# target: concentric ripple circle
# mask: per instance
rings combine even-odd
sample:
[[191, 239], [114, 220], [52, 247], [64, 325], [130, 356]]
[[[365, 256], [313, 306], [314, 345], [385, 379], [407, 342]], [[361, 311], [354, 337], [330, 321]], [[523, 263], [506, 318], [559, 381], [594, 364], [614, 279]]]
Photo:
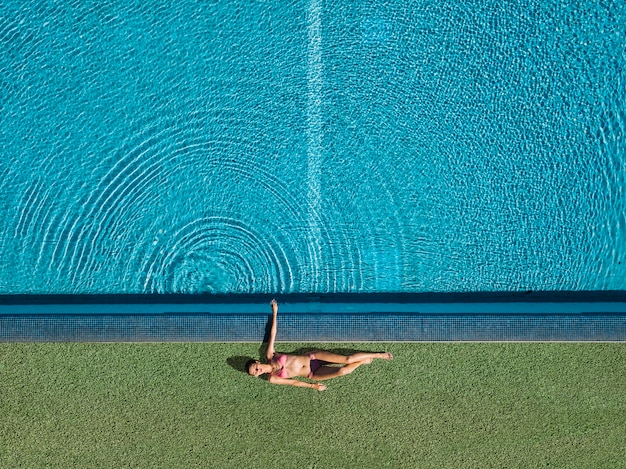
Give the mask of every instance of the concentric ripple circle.
[[[207, 117], [194, 112], [186, 117], [186, 125], [182, 127], [174, 116], [169, 121], [163, 116], [153, 123], [143, 123], [140, 131], [110, 158], [102, 162], [94, 171], [100, 177], [74, 206], [44, 222], [43, 240], [37, 243], [48, 247], [46, 271], [55, 273], [58, 284], [69, 280], [73, 286], [94, 288], [102, 272], [113, 273], [124, 289], [132, 291], [168, 293], [177, 292], [262, 292], [327, 291], [338, 286], [350, 290], [361, 288], [361, 275], [358, 269], [342, 269], [342, 262], [348, 258], [353, 266], [359, 250], [344, 231], [335, 231], [337, 216], [332, 224], [318, 202], [314, 205], [304, 192], [297, 192], [293, 174], [276, 174], [242, 142], [234, 138], [207, 140], [201, 131], [207, 126]], [[246, 153], [236, 159], [223, 149], [242, 147]], [[322, 201], [325, 209], [330, 202]]]
[[144, 290], [149, 292], [210, 293], [243, 293], [292, 291], [294, 274], [288, 258], [279, 241], [255, 230], [239, 221], [221, 217], [212, 217], [195, 221], [177, 230], [146, 262], [143, 268], [145, 275]]

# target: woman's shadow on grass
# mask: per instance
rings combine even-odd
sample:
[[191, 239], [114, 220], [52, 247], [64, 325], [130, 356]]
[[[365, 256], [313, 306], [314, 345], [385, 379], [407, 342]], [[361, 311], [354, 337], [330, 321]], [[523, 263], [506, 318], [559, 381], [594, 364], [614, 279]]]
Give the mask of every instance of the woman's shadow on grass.
[[[251, 361], [259, 359], [247, 356], [234, 356], [227, 359], [227, 364], [236, 370], [247, 374], [246, 365]], [[261, 345], [259, 349], [259, 357], [264, 358], [266, 355], [271, 331], [272, 321], [272, 314], [267, 317], [269, 318], [266, 324], [264, 335]]]
[[246, 365], [249, 362], [254, 359], [248, 356], [235, 356], [227, 358], [227, 364], [237, 371], [247, 374]]

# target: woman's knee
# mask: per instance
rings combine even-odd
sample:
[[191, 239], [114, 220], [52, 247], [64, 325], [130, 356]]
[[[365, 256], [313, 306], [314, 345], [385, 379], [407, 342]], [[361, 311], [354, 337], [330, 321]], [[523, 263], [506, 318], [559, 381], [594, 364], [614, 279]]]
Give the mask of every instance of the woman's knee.
[[349, 374], [353, 371], [352, 367], [342, 366], [337, 369], [337, 376], [344, 376]]

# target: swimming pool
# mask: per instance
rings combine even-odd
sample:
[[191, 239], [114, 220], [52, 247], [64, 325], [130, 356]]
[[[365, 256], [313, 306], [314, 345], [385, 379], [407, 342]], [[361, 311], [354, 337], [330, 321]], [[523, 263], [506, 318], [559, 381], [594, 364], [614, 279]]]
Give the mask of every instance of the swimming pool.
[[375, 293], [626, 290], [625, 115], [626, 10], [623, 2], [535, 1], [302, 1], [285, 5], [272, 2], [181, 2], [3, 2], [0, 12], [1, 183], [0, 294]]

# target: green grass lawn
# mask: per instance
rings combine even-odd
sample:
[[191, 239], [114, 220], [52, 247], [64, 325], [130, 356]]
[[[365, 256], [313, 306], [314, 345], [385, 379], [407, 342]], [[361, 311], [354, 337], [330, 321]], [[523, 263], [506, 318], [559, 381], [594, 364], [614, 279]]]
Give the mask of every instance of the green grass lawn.
[[[273, 385], [262, 379], [250, 377], [239, 371], [246, 358], [259, 355], [259, 344], [0, 344], [0, 467], [234, 467], [355, 468], [396, 467], [547, 467], [606, 468], [626, 467], [626, 344], [429, 344], [324, 344], [325, 349], [390, 350], [395, 356], [394, 362], [376, 361], [347, 376], [329, 381], [326, 392]], [[289, 352], [306, 346], [301, 344], [279, 344], [278, 351]]]

